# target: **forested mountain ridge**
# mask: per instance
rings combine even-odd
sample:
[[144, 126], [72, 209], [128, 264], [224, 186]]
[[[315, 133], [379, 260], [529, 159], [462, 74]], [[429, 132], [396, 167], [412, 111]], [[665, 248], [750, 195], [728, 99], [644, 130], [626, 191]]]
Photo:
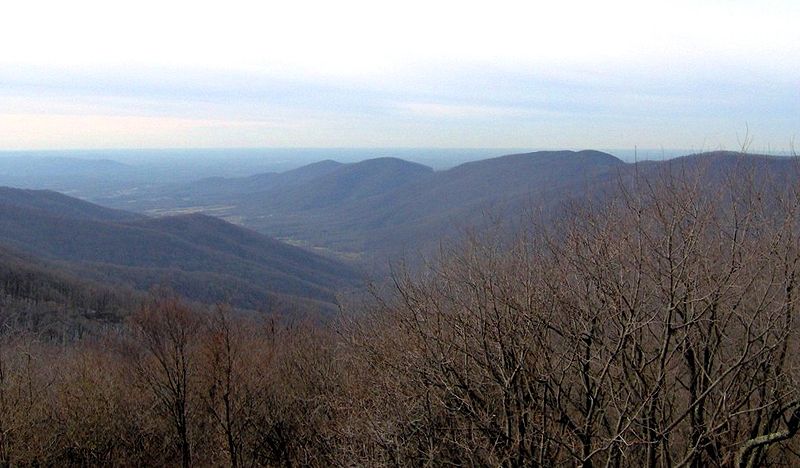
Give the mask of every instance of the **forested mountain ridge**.
[[174, 215], [157, 218], [103, 207], [50, 191], [0, 188], [0, 243], [67, 266], [75, 275], [143, 290], [155, 284], [169, 284], [188, 297], [205, 302], [228, 300], [244, 307], [257, 307], [294, 298], [332, 305], [337, 288], [356, 285], [358, 273], [351, 267], [329, 257], [319, 256], [272, 238], [200, 213], [215, 214], [261, 232], [360, 258], [367, 266], [386, 265], [385, 261], [434, 248], [440, 240], [486, 222], [487, 216], [522, 217], [527, 209], [555, 215], [568, 202], [600, 197], [637, 174], [654, 178], [668, 168], [700, 174], [704, 184], [713, 187], [732, 177], [768, 178], [781, 185], [790, 182], [797, 172], [795, 159], [725, 152], [700, 153], [665, 161], [646, 161], [630, 165], [607, 153], [589, 150], [522, 153], [467, 163], [442, 171], [394, 158], [381, 158], [346, 164], [326, 160], [281, 173], [259, 174], [242, 178], [205, 179], [192, 184], [166, 189], [148, 198], [127, 200], [119, 204], [135, 207], [158, 206], [158, 211], [199, 213]]
[[751, 173], [756, 177], [768, 176], [785, 181], [794, 159], [722, 151], [694, 154], [669, 160], [626, 163], [610, 154], [592, 150], [578, 151], [543, 151], [515, 154], [461, 164], [450, 169], [438, 171], [387, 157], [346, 164], [325, 161], [282, 173], [270, 173], [243, 178], [206, 180], [186, 186], [170, 188], [147, 197], [136, 197], [111, 201], [116, 206], [128, 206], [137, 210], [167, 213], [187, 210], [205, 212], [228, 219], [266, 234], [365, 258], [375, 257], [377, 264], [408, 251], [430, 249], [443, 237], [457, 236], [462, 229], [481, 224], [487, 215], [518, 216], [527, 209], [553, 215], [568, 201], [600, 196], [629, 178], [640, 174], [656, 174], [671, 167], [693, 172], [702, 172], [705, 179], [716, 184], [725, 173]]
[[550, 205], [566, 193], [577, 193], [591, 185], [595, 178], [625, 164], [610, 154], [594, 151], [543, 151], [531, 153], [516, 154], [463, 164], [447, 170], [435, 171], [426, 166], [393, 158], [379, 158], [346, 164], [325, 161], [278, 174], [273, 173], [233, 179], [214, 179], [165, 189], [146, 196], [133, 196], [104, 200], [114, 206], [124, 206], [145, 212], [176, 213], [188, 210], [205, 212], [231, 220], [263, 233], [345, 253], [382, 260], [408, 249], [428, 248], [444, 235], [456, 235], [459, 229], [477, 221], [483, 210], [518, 210], [522, 205], [541, 202]]
[[170, 286], [188, 298], [205, 302], [227, 301], [241, 307], [260, 308], [297, 299], [324, 307], [333, 307], [336, 288], [352, 286], [358, 282], [357, 270], [344, 264], [280, 242], [249, 230], [200, 214], [152, 219], [139, 215], [107, 209], [65, 196], [47, 192], [10, 189], [1, 189], [0, 194], [0, 243], [60, 265], [74, 273], [97, 281], [143, 289], [158, 285]]
[[138, 220], [146, 217], [142, 215], [134, 213], [100, 206], [50, 190], [41, 190], [19, 189], [7, 187], [0, 187], [0, 205], [7, 207], [14, 207], [27, 210], [36, 211], [50, 215], [73, 219], [112, 222]]

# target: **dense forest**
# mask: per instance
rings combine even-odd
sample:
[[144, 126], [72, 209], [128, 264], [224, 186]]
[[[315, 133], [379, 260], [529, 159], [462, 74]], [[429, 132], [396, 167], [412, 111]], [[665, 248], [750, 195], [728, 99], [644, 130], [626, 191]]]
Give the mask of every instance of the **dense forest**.
[[72, 311], [112, 312], [119, 319], [74, 336], [55, 336], [5, 312], [0, 351], [0, 462], [5, 465], [456, 466], [791, 466], [799, 460], [800, 396], [798, 389], [798, 275], [800, 271], [800, 198], [795, 175], [772, 179], [735, 165], [731, 171], [705, 173], [670, 170], [632, 172], [618, 178], [604, 195], [564, 204], [558, 217], [530, 214], [527, 223], [497, 223], [445, 244], [425, 264], [393, 264], [390, 281], [376, 281], [369, 294], [341, 297], [338, 315], [321, 320], [281, 312], [255, 314], [228, 306], [191, 303], [168, 293], [129, 296], [99, 291], [31, 267], [31, 275], [2, 272], [3, 304], [56, 304]]

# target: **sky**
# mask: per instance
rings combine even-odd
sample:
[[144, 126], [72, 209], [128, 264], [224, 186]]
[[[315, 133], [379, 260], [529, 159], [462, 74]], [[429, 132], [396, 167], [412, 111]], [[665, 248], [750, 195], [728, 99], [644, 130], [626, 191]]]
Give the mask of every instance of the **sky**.
[[12, 0], [4, 2], [0, 25], [0, 149], [197, 148], [296, 147], [652, 148], [735, 149], [748, 142], [752, 150], [788, 151], [800, 134], [800, 8], [798, 0], [548, 1], [306, 1], [111, 1], [75, 0], [67, 1]]

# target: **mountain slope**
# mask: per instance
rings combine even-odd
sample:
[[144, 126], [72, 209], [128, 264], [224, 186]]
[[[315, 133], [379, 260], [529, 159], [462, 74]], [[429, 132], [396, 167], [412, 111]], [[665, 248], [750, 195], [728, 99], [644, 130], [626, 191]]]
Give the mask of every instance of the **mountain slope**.
[[[256, 197], [225, 201], [237, 209], [231, 211], [242, 218], [242, 223], [258, 230], [343, 250], [389, 253], [418, 248], [436, 243], [440, 237], [456, 233], [459, 229], [474, 223], [485, 211], [510, 210], [517, 211], [521, 205], [552, 201], [544, 195], [554, 192], [571, 193], [580, 189], [597, 177], [623, 166], [622, 161], [608, 154], [594, 151], [565, 152], [542, 152], [512, 155], [460, 165], [449, 170], [437, 172], [420, 170], [407, 178], [388, 168], [382, 175], [383, 183], [371, 185], [368, 180], [359, 180], [358, 187], [370, 187], [354, 191], [350, 178], [334, 179], [339, 191], [329, 189], [332, 174], [276, 196], [280, 199], [294, 196], [293, 202], [279, 206], [274, 201]], [[295, 195], [306, 190], [314, 194], [324, 193], [336, 203], [308, 203], [308, 196]], [[393, 180], [402, 181], [398, 183], [385, 182]]]
[[674, 170], [698, 173], [705, 179], [713, 183], [720, 183], [723, 178], [732, 176], [739, 177], [776, 178], [782, 181], [796, 177], [800, 162], [797, 158], [754, 154], [744, 154], [739, 152], [725, 151], [712, 151], [714, 152], [696, 153], [664, 161], [648, 161], [638, 164], [639, 168], [647, 172], [653, 172], [667, 168]]
[[108, 221], [127, 221], [143, 219], [144, 215], [103, 207], [49, 190], [36, 190], [18, 189], [6, 187], [0, 187], [0, 205], [41, 212], [60, 217], [83, 220]]
[[412, 219], [434, 216], [444, 216], [450, 211], [461, 212], [489, 206], [517, 201], [521, 198], [534, 198], [541, 193], [558, 188], [574, 189], [581, 185], [589, 184], [598, 176], [622, 166], [623, 162], [609, 154], [596, 151], [568, 151], [552, 152], [548, 151], [511, 155], [463, 164], [449, 170], [438, 172], [431, 180], [386, 193], [377, 203], [394, 205], [392, 213], [406, 213], [397, 222], [408, 222]]
[[269, 206], [278, 210], [308, 210], [336, 208], [342, 205], [382, 194], [410, 184], [425, 180], [433, 174], [433, 168], [395, 158], [378, 158], [355, 163], [343, 165], [310, 180], [298, 180], [290, 187], [269, 194], [272, 199]]
[[[143, 289], [159, 284], [167, 284], [191, 298], [207, 302], [230, 301], [243, 307], [260, 308], [272, 303], [296, 299], [331, 305], [335, 302], [334, 292], [338, 287], [356, 284], [356, 272], [346, 265], [279, 242], [262, 235], [204, 215], [190, 215], [159, 219], [146, 219], [134, 215], [122, 221], [118, 212], [105, 212], [97, 206], [93, 212], [82, 202], [75, 200], [79, 217], [68, 217], [63, 212], [31, 207], [42, 194], [37, 192], [5, 190], [0, 202], [0, 243], [62, 264], [71, 271], [99, 281], [120, 283]], [[97, 215], [93, 219], [79, 216], [87, 210]], [[69, 206], [69, 196], [58, 199]]]
[[168, 200], [175, 207], [187, 207], [201, 205], [217, 205], [226, 206], [231, 203], [239, 204], [243, 201], [248, 204], [257, 206], [259, 210], [280, 211], [285, 212], [323, 208], [362, 198], [381, 194], [388, 190], [412, 183], [433, 174], [433, 170], [429, 167], [395, 158], [377, 158], [356, 163], [344, 164], [329, 160], [322, 161], [281, 173], [267, 173], [238, 178], [220, 178], [204, 179], [194, 183], [167, 190], [158, 197], [157, 206]]
[[0, 325], [6, 330], [32, 331], [53, 338], [74, 338], [105, 324], [119, 323], [123, 317], [136, 309], [144, 297], [127, 288], [112, 287], [78, 278], [56, 265], [4, 247], [0, 247]]
[[256, 174], [251, 176], [231, 178], [219, 177], [206, 178], [176, 187], [168, 187], [158, 194], [160, 197], [172, 200], [179, 205], [181, 200], [191, 202], [187, 205], [223, 203], [233, 197], [245, 196], [249, 194], [275, 191], [284, 187], [307, 183], [318, 177], [326, 175], [340, 167], [342, 163], [330, 160], [324, 160], [281, 173], [272, 172]]

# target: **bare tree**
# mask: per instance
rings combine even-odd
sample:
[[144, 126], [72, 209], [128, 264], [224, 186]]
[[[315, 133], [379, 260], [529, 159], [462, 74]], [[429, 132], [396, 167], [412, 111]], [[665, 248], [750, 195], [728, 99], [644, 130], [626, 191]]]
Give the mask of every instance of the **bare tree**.
[[163, 299], [144, 307], [131, 319], [136, 339], [141, 341], [142, 353], [136, 365], [137, 374], [144, 386], [150, 390], [173, 426], [182, 463], [185, 468], [192, 465], [192, 449], [190, 441], [189, 400], [195, 369], [195, 350], [201, 322], [197, 313], [176, 299]]
[[[797, 434], [798, 398], [794, 360], [789, 351], [796, 345], [796, 280], [800, 255], [797, 194], [784, 185], [756, 182], [738, 167], [729, 180], [718, 174], [687, 174], [676, 168], [664, 173], [621, 181], [616, 194], [596, 205], [573, 209], [567, 221], [513, 240], [472, 238], [428, 267], [422, 277], [402, 270], [395, 275], [395, 296], [387, 301], [379, 297], [381, 327], [389, 331], [370, 331], [378, 339], [363, 338], [365, 328], [356, 327], [356, 343], [372, 361], [388, 361], [386, 379], [400, 379], [417, 392], [403, 396], [417, 401], [417, 437], [430, 437], [422, 461], [516, 466], [529, 463], [621, 466], [632, 461], [647, 466], [757, 465], [791, 458], [791, 451], [772, 449]], [[703, 184], [711, 177], [724, 180], [713, 192]], [[373, 433], [376, 441], [393, 439], [385, 431]], [[410, 446], [423, 446], [423, 442], [405, 441]]]

